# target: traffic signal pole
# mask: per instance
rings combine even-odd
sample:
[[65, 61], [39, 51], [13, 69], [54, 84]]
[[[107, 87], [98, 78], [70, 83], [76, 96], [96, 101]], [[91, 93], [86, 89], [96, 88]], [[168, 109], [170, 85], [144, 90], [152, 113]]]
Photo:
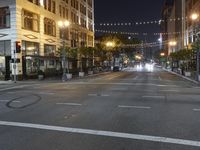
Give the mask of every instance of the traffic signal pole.
[[14, 63], [13, 67], [14, 71], [14, 82], [15, 84], [17, 79], [16, 76], [16, 48], [14, 51]]

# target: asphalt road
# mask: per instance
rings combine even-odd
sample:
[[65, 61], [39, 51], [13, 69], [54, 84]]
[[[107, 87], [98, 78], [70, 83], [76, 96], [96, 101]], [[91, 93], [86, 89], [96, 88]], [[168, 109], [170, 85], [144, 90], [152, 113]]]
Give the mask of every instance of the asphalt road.
[[75, 80], [68, 82], [31, 82], [31, 84], [22, 83], [14, 87], [8, 86], [0, 88], [0, 150], [200, 150], [200, 88], [196, 85], [159, 69], [155, 68], [153, 72], [141, 71], [137, 71], [130, 69], [120, 72], [110, 73], [90, 78]]

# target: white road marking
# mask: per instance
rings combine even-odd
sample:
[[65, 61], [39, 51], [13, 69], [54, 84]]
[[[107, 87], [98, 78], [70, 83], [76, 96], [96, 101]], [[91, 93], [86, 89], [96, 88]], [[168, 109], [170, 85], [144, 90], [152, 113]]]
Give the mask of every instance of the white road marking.
[[97, 96], [97, 94], [88, 94], [88, 96]]
[[134, 80], [138, 79], [138, 76], [137, 76], [133, 78]]
[[193, 111], [200, 111], [200, 109], [193, 109]]
[[7, 92], [7, 94], [16, 94], [18, 92]]
[[58, 105], [63, 105], [76, 106], [82, 106], [82, 104], [74, 103], [55, 103]]
[[179, 92], [179, 90], [159, 90], [162, 92]]
[[129, 108], [142, 109], [151, 109], [151, 107], [143, 106], [130, 106], [120, 105], [117, 107], [122, 108]]
[[166, 97], [164, 96], [142, 96], [142, 98], [157, 98], [164, 99]]
[[46, 95], [54, 95], [55, 93], [44, 92], [40, 92], [39, 94]]
[[37, 129], [53, 131], [65, 132], [68, 133], [85, 134], [90, 135], [101, 136], [117, 138], [122, 138], [126, 139], [139, 140], [155, 142], [165, 143], [182, 145], [189, 146], [200, 147], [200, 141], [187, 140], [183, 139], [172, 138], [155, 136], [143, 135], [126, 133], [118, 132], [107, 131], [95, 130], [86, 129], [76, 128], [70, 128], [66, 127], [54, 126], [38, 124], [24, 123], [16, 122], [0, 121], [0, 126], [9, 126], [26, 128]]

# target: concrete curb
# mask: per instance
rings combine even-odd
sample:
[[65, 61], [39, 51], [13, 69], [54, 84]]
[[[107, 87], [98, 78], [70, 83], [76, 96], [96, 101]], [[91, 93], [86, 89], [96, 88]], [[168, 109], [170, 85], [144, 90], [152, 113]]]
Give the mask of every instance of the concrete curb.
[[184, 76], [175, 72], [168, 70], [164, 68], [162, 68], [163, 70], [175, 75], [176, 75], [184, 79], [199, 85], [200, 83], [200, 82], [194, 80], [190, 78]]

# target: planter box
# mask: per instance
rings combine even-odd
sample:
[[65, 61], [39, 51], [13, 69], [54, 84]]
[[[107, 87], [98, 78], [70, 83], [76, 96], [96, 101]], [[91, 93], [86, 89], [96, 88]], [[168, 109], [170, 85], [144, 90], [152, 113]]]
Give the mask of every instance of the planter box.
[[79, 72], [79, 77], [84, 77], [85, 73], [83, 72]]
[[93, 71], [88, 71], [88, 75], [93, 75]]
[[38, 80], [43, 80], [44, 79], [44, 75], [38, 75]]
[[191, 72], [185, 72], [185, 76], [187, 77], [191, 77]]
[[72, 79], [72, 74], [67, 74], [67, 79]]

